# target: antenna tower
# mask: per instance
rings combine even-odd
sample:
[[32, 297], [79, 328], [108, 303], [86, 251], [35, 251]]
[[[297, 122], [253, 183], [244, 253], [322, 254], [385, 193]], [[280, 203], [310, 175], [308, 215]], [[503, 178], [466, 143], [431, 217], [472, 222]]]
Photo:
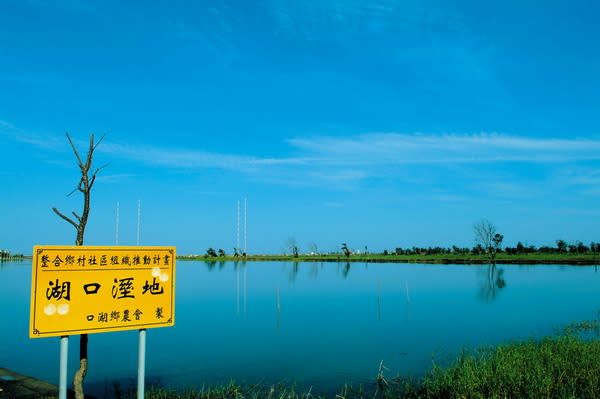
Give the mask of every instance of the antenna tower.
[[240, 247], [240, 202], [238, 199], [237, 204], [237, 234], [236, 239], [237, 237], [236, 244], [236, 251], [239, 251]]
[[136, 245], [140, 246], [140, 234], [141, 216], [141, 200], [138, 200], [138, 204], [137, 221], [137, 236]]
[[116, 222], [115, 241], [115, 245], [118, 245], [119, 243], [119, 202], [117, 202], [116, 207]]

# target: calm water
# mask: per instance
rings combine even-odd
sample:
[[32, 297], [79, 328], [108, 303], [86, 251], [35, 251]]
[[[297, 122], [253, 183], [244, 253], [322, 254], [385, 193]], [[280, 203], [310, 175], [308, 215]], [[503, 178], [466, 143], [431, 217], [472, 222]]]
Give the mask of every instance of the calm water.
[[[260, 262], [236, 263], [180, 262], [177, 266], [176, 327], [147, 330], [147, 377], [174, 387], [228, 382], [232, 379], [249, 383], [287, 381], [313, 387], [313, 392], [335, 390], [345, 382], [371, 382], [376, 375], [381, 359], [389, 370], [387, 376], [422, 374], [431, 364], [432, 354], [437, 362], [447, 361], [462, 348], [501, 342], [511, 339], [552, 334], [554, 327], [586, 319], [597, 318], [600, 307], [600, 275], [593, 266], [498, 266], [493, 270], [486, 266], [399, 264]], [[31, 267], [28, 263], [10, 262], [0, 264], [0, 300], [3, 305], [1, 334], [0, 366], [56, 383], [58, 379], [59, 338], [28, 339]], [[91, 392], [101, 396], [113, 380], [134, 381], [137, 364], [137, 331], [91, 334], [89, 346], [90, 368], [87, 379]], [[69, 375], [73, 373], [78, 362], [78, 336], [70, 340]]]

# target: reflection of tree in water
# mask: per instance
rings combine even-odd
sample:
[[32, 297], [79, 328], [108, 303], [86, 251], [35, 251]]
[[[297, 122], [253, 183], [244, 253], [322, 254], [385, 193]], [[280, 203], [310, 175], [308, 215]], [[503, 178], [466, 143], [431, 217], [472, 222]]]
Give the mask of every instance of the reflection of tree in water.
[[[217, 265], [219, 269], [223, 269], [225, 265], [225, 261], [217, 261], [219, 262], [212, 260], [205, 260], [204, 262], [207, 267], [208, 270], [210, 271], [214, 270]], [[234, 268], [237, 268], [237, 262], [234, 263]]]
[[319, 267], [322, 267], [322, 263], [312, 262], [310, 271], [309, 276], [312, 278], [316, 278], [318, 274], [319, 270]]
[[207, 265], [208, 270], [213, 270], [217, 263], [216, 261], [212, 261], [206, 260], [205, 263], [206, 267]]
[[479, 297], [485, 301], [493, 301], [502, 289], [506, 286], [506, 282], [504, 278], [504, 269], [498, 267], [493, 263], [487, 266], [487, 269], [481, 282], [479, 293]]
[[295, 281], [297, 275], [299, 271], [299, 262], [293, 262], [289, 277], [289, 279], [291, 282]]
[[342, 274], [344, 278], [348, 278], [347, 277], [351, 268], [350, 262], [346, 262], [346, 263], [343, 269]]

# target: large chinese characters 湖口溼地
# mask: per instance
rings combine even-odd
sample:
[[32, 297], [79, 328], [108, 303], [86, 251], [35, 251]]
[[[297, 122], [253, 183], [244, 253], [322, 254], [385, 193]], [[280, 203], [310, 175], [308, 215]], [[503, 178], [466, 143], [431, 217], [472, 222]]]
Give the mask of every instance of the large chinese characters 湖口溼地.
[[32, 264], [32, 283], [30, 329], [30, 337], [55, 336], [169, 326], [174, 325], [175, 265], [175, 247], [103, 247], [81, 246], [35, 246]]

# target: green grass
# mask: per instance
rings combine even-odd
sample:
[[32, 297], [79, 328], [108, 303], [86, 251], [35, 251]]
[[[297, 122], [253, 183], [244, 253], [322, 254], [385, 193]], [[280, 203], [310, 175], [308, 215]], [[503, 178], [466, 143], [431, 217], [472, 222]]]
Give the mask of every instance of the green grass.
[[410, 399], [583, 399], [600, 398], [600, 340], [582, 338], [576, 334], [592, 330], [597, 331], [598, 322], [593, 321], [572, 324], [561, 330], [564, 335], [534, 340], [512, 342], [497, 346], [480, 348], [473, 351], [464, 351], [448, 366], [435, 365], [420, 381], [398, 378], [387, 380], [382, 376], [367, 387], [361, 386], [355, 389], [348, 385], [341, 387], [337, 393], [321, 394], [311, 391], [300, 391], [286, 385], [264, 386], [256, 385], [246, 386], [233, 383], [224, 386], [179, 392], [162, 389], [150, 390], [146, 397], [150, 399], [256, 399], [260, 398], [275, 399], [298, 399], [321, 398], [344, 399], [385, 399], [389, 398]]
[[[300, 255], [296, 257], [285, 255], [251, 255], [244, 257], [232, 257], [178, 256], [179, 260], [230, 261], [277, 261], [300, 262], [394, 262], [403, 263], [466, 264], [484, 264], [489, 263], [489, 259], [486, 255], [454, 254], [418, 255], [400, 255], [362, 254], [346, 257], [342, 254], [326, 254], [324, 255]], [[512, 264], [600, 264], [600, 256], [594, 253], [578, 254], [560, 253], [546, 254], [528, 254], [510, 255], [501, 252], [496, 259], [496, 263]]]
[[470, 398], [474, 399], [535, 398], [600, 398], [600, 340], [587, 340], [571, 335], [559, 337], [545, 338], [539, 341], [533, 340], [502, 345], [497, 347], [480, 349], [474, 352], [465, 352], [448, 368], [435, 366], [412, 397], [417, 398]]
[[399, 393], [397, 390], [386, 390], [382, 391], [370, 390], [366, 390], [361, 386], [354, 388], [349, 385], [344, 386], [336, 393], [329, 394], [315, 393], [310, 389], [303, 391], [299, 391], [295, 387], [282, 384], [270, 385], [253, 385], [249, 386], [241, 385], [232, 382], [222, 387], [204, 387], [200, 389], [192, 389], [185, 392], [180, 392], [160, 388], [146, 392], [145, 399], [317, 399], [321, 398], [325, 399], [329, 398], [336, 399], [352, 399], [397, 398]]
[[251, 385], [241, 385], [231, 381], [229, 384], [215, 387], [203, 387], [199, 389], [192, 389], [186, 392], [179, 392], [172, 390], [160, 389], [151, 390], [147, 392], [145, 397], [148, 399], [242, 399], [256, 399], [260, 398], [277, 399], [305, 399], [314, 397], [310, 391], [304, 393], [298, 392], [292, 387], [279, 384], [271, 386]]

